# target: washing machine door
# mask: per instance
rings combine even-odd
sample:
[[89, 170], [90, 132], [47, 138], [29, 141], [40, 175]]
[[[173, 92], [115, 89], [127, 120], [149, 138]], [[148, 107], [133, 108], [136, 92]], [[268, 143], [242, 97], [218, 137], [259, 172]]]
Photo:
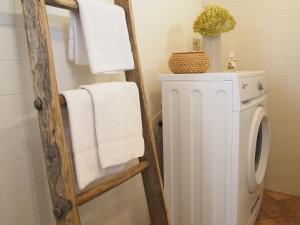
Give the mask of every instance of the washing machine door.
[[251, 124], [250, 130], [250, 134], [248, 146], [247, 172], [249, 192], [254, 192], [263, 182], [266, 170], [269, 151], [270, 143], [270, 127], [267, 115], [265, 109], [261, 106], [256, 109]]

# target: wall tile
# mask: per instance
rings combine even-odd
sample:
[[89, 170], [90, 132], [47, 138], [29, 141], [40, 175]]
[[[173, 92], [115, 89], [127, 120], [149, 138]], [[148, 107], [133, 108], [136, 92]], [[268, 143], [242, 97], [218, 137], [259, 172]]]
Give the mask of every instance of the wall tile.
[[300, 168], [300, 164], [287, 164], [282, 168], [282, 172], [283, 174], [284, 180], [295, 182], [300, 182], [300, 172], [299, 174]]
[[30, 217], [30, 218], [25, 220], [25, 221], [22, 222], [17, 224], [18, 225], [35, 225], [35, 217]]
[[[85, 80], [89, 79], [93, 75], [87, 74], [91, 72], [89, 72], [89, 68], [88, 66], [78, 66], [74, 67], [74, 65], [72, 62], [64, 61], [55, 61], [55, 65], [57, 77], [58, 86], [59, 90], [78, 88], [80, 84], [80, 76], [86, 76]], [[80, 67], [82, 72], [82, 68], [88, 71], [88, 73], [83, 74], [79, 75], [78, 71], [75, 70], [79, 69]]]
[[249, 49], [247, 49], [249, 60], [265, 60], [270, 58], [271, 50], [271, 46], [268, 44], [264, 44], [257, 46], [259, 48], [255, 49], [254, 48], [249, 46]]
[[253, 1], [257, 4], [255, 4], [256, 6], [255, 12], [258, 13], [267, 13], [271, 11], [272, 7], [271, 8], [272, 4], [272, 0], [257, 0]]
[[287, 74], [288, 66], [288, 61], [284, 59], [272, 59], [274, 60], [270, 60], [270, 73], [268, 74], [273, 75], [285, 75]]
[[300, 53], [299, 55], [300, 49], [300, 43], [289, 43], [288, 46], [288, 58], [291, 59], [299, 59], [300, 57]]
[[255, 16], [253, 15], [242, 15], [238, 18], [238, 22], [235, 29], [237, 31], [245, 31], [253, 29], [255, 29], [256, 25], [256, 23]]
[[300, 182], [286, 181], [284, 182], [283, 183], [281, 189], [282, 192], [286, 193], [291, 195], [298, 196], [300, 195]]
[[271, 11], [275, 12], [284, 10], [288, 10], [289, 6], [289, 2], [286, 0], [272, 0]]
[[21, 128], [11, 128], [13, 129], [0, 130], [0, 141], [1, 145], [0, 152], [0, 166], [5, 163], [6, 163], [17, 160], [18, 159], [24, 158], [26, 154], [25, 155], [24, 147], [22, 144], [22, 137], [21, 139], [22, 133]]
[[36, 220], [35, 224], [38, 225], [55, 225], [55, 220], [52, 212], [50, 211], [52, 210], [47, 210], [43, 211], [37, 214], [39, 215], [36, 215]]
[[296, 29], [298, 28], [293, 27], [289, 27], [287, 34], [287, 39], [289, 43], [299, 42], [300, 38], [300, 32]]
[[299, 149], [300, 143], [300, 138], [292, 137], [287, 137], [285, 140], [284, 146], [285, 148], [284, 154], [282, 159], [283, 159], [285, 164], [288, 165], [300, 165], [300, 153]]
[[255, 29], [269, 29], [271, 25], [271, 14], [259, 14], [255, 17], [256, 23]]
[[31, 124], [33, 125], [28, 125], [20, 128], [22, 133], [20, 141], [22, 142], [24, 150], [26, 155], [29, 156], [40, 153], [42, 153], [42, 148], [41, 137], [39, 129], [39, 126], [36, 124]]
[[287, 104], [293, 107], [297, 107], [296, 108], [300, 107], [300, 92], [296, 90], [289, 90], [287, 93]]
[[11, 0], [13, 1], [10, 1], [12, 5], [13, 11], [15, 14], [21, 14], [22, 12], [22, 6], [20, 1], [16, 0]]
[[299, 118], [300, 112], [300, 107], [291, 106], [287, 109], [286, 110], [287, 112], [285, 114], [285, 119], [286, 117], [285, 121], [294, 122], [299, 123], [300, 121], [300, 116]]
[[253, 70], [266, 71], [264, 72], [269, 73], [270, 69], [270, 62], [267, 60], [252, 60], [246, 61], [245, 59], [244, 64], [245, 62], [247, 66], [243, 69], [248, 70]]
[[28, 189], [23, 191], [22, 191], [10, 196], [3, 198], [3, 205], [5, 205], [4, 210], [3, 208], [6, 225], [14, 225], [20, 223], [33, 216], [34, 216], [34, 210], [33, 197], [32, 192]]
[[47, 181], [46, 180], [47, 174], [46, 174], [44, 158], [42, 153], [38, 153], [40, 154], [33, 155], [32, 157], [29, 157], [29, 162], [31, 166], [32, 172], [31, 170], [32, 176], [32, 182], [35, 184], [43, 182]]
[[36, 215], [49, 209], [52, 205], [50, 198], [50, 194], [49, 187], [47, 182], [42, 182], [33, 187], [31, 191], [33, 196], [34, 203], [33, 203], [35, 212], [35, 216]]
[[279, 108], [287, 105], [288, 104], [287, 101], [289, 97], [287, 91], [270, 91], [269, 94], [269, 106], [275, 108]]
[[272, 46], [271, 44], [271, 49], [270, 58], [273, 59], [285, 59], [287, 56], [287, 44], [273, 44]]
[[287, 71], [289, 75], [295, 75], [300, 76], [300, 58], [298, 59], [292, 59], [288, 60], [288, 71]]
[[2, 183], [2, 194], [3, 196], [7, 196], [23, 190], [30, 187], [33, 183], [32, 173], [32, 169], [30, 163], [30, 161], [26, 158], [24, 159], [18, 160], [1, 166], [0, 175]]
[[27, 44], [26, 41], [25, 30], [22, 28], [16, 28], [9, 26], [1, 26], [0, 29], [1, 36], [0, 37], [0, 60], [28, 60]]
[[291, 30], [295, 30], [298, 31], [300, 24], [300, 9], [295, 9], [297, 10], [293, 10], [289, 11], [289, 27]]
[[6, 225], [5, 220], [4, 222], [3, 208], [2, 200], [0, 198], [0, 220], [2, 225]]
[[288, 1], [289, 5], [289, 9], [300, 9], [300, 2], [297, 0], [290, 0]]
[[15, 33], [16, 31], [10, 27], [6, 26], [2, 26], [1, 28], [0, 26], [0, 33], [2, 34], [0, 38], [0, 60], [15, 60], [17, 57], [17, 51], [18, 53], [17, 46], [17, 41]]
[[30, 124], [37, 123], [38, 121], [37, 115], [37, 111], [34, 107], [34, 105], [33, 103], [35, 98], [33, 93], [28, 93], [30, 94], [25, 94], [21, 96], [20, 95], [21, 101], [21, 111], [23, 116], [23, 120], [22, 124]]
[[2, 5], [1, 3], [1, 8], [0, 12], [3, 13], [3, 12], [8, 13], [12, 13], [13, 11], [13, 6], [12, 1], [3, 1]]
[[299, 91], [300, 89], [300, 76], [289, 76], [288, 79], [288, 89], [290, 90]]
[[286, 122], [288, 123], [285, 123], [284, 127], [284, 131], [287, 137], [296, 137], [300, 138], [300, 123]]
[[287, 43], [288, 37], [288, 29], [285, 25], [284, 27], [277, 27], [277, 28], [272, 30], [271, 33], [271, 42], [275, 44], [280, 43]]
[[280, 12], [276, 12], [271, 14], [271, 29], [274, 30], [281, 29], [287, 26], [289, 22], [289, 16], [288, 11], [282, 11]]
[[269, 76], [269, 87], [270, 91], [275, 90], [279, 90], [283, 91], [281, 90], [286, 90], [290, 88], [289, 82], [289, 78], [286, 77], [288, 76], [277, 75], [279, 76]]
[[279, 192], [281, 191], [282, 181], [281, 181], [278, 179], [273, 179], [272, 177], [266, 176], [264, 180], [264, 188], [268, 190]]
[[282, 160], [284, 153], [285, 146], [281, 139], [277, 140], [279, 139], [272, 138], [271, 145], [270, 154], [268, 159], [270, 163], [271, 162], [275, 164], [279, 164], [282, 163]]
[[21, 104], [21, 100], [19, 95], [8, 95], [6, 96], [0, 96], [0, 129], [4, 129], [11, 128], [19, 126], [23, 124], [23, 117]]
[[281, 183], [283, 178], [285, 175], [285, 174], [282, 170], [282, 164], [272, 163], [273, 162], [268, 162], [269, 164], [267, 168], [266, 175], [266, 179], [265, 181], [267, 185], [266, 186], [267, 189], [275, 190], [280, 191], [281, 187]]
[[[28, 92], [32, 92], [31, 76], [29, 67], [29, 63], [24, 62], [8, 61], [0, 61], [0, 95], [19, 94]], [[30, 79], [30, 87], [28, 84], [29, 77]]]

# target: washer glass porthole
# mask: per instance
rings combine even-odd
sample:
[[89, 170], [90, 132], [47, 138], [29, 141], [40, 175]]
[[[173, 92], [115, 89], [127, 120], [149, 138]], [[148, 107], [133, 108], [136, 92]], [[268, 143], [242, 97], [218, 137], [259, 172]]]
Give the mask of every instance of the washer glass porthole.
[[269, 152], [270, 138], [270, 129], [268, 120], [266, 112], [263, 107], [258, 107], [255, 112], [253, 116], [250, 128], [250, 133], [248, 149], [247, 168], [247, 174], [248, 186], [250, 193], [254, 192], [260, 184], [262, 184], [263, 180], [266, 170], [268, 156]]
[[260, 124], [257, 136], [256, 144], [255, 161], [255, 171], [256, 173], [259, 167], [261, 157], [262, 149], [262, 143], [263, 139], [262, 141], [263, 131], [262, 124]]

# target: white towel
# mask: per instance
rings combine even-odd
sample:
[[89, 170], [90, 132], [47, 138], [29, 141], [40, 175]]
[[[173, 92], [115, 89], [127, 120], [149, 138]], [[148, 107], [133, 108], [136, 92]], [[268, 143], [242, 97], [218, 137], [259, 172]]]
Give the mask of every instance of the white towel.
[[105, 168], [125, 163], [132, 159], [144, 156], [144, 141], [142, 131], [141, 111], [140, 108], [139, 94], [137, 86], [134, 82], [114, 82], [112, 83], [106, 83], [84, 86], [80, 87], [89, 91], [93, 101], [95, 116], [96, 137], [98, 144], [98, 152], [102, 168]]
[[119, 6], [99, 1], [100, 0], [78, 0], [79, 8], [79, 13], [72, 13], [70, 22], [69, 53], [69, 60], [75, 60], [75, 64], [89, 64], [92, 73], [102, 73], [114, 71], [119, 71], [130, 70], [134, 68], [134, 63], [129, 38], [124, 10]]
[[82, 28], [81, 25], [79, 12], [78, 11], [76, 12], [71, 12], [70, 22], [69, 29], [69, 59], [75, 62], [75, 64], [80, 65], [89, 65], [89, 62], [87, 52], [85, 45]]
[[[124, 168], [124, 165], [120, 166], [112, 167], [105, 169], [102, 168], [98, 157], [98, 149], [95, 132], [95, 127], [93, 107], [91, 98], [89, 94], [86, 90], [81, 89], [75, 90], [65, 91], [61, 93], [65, 97], [67, 105], [68, 118], [64, 118], [64, 123], [69, 125], [71, 139], [71, 143], [73, 154], [75, 171], [78, 187], [80, 190], [84, 188], [89, 184], [94, 181], [102, 177], [110, 175], [114, 173], [118, 172]], [[65, 122], [69, 119], [69, 123]]]

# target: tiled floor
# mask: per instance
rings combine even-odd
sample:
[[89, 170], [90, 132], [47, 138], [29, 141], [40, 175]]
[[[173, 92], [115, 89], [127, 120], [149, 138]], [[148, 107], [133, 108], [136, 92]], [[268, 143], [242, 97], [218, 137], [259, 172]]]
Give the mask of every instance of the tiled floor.
[[300, 198], [280, 193], [268, 191], [265, 191], [263, 199], [263, 204], [262, 208], [255, 225], [300, 225]]

